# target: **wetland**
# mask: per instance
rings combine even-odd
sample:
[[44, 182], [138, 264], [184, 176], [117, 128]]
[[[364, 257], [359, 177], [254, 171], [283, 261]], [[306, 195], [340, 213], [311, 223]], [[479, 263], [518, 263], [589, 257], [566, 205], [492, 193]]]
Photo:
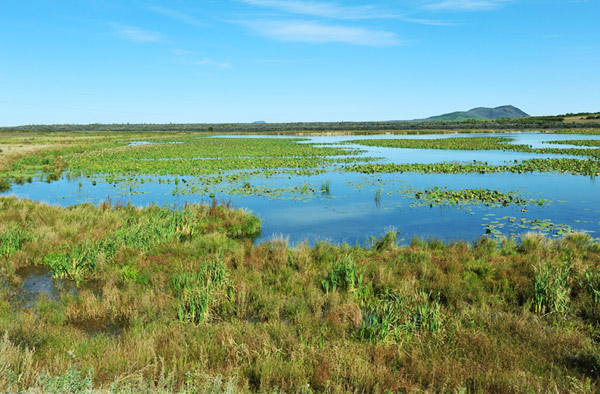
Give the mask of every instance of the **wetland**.
[[10, 132], [0, 134], [0, 335], [0, 390], [86, 392], [93, 390], [187, 392], [596, 392], [600, 376], [600, 190], [596, 178], [600, 173], [600, 131], [580, 133], [521, 132], [396, 134], [276, 135], [245, 135], [181, 132]]

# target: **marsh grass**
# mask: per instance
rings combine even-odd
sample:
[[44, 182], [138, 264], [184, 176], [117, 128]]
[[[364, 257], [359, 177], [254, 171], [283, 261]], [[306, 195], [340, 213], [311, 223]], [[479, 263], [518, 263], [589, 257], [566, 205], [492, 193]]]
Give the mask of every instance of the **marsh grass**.
[[330, 195], [331, 181], [332, 180], [326, 180], [321, 183], [321, 193], [324, 195], [328, 196]]
[[0, 192], [5, 192], [10, 190], [11, 188], [11, 184], [9, 180], [5, 177], [0, 177]]
[[349, 256], [345, 256], [343, 259], [339, 260], [331, 267], [326, 276], [321, 282], [324, 292], [329, 294], [329, 291], [346, 290], [353, 290], [362, 284], [363, 276], [359, 274], [355, 264]]
[[552, 268], [542, 265], [534, 267], [535, 276], [534, 291], [534, 309], [536, 313], [548, 313], [563, 314], [568, 311], [570, 299], [569, 294], [571, 290], [569, 284], [571, 270], [567, 267]]
[[187, 271], [178, 271], [173, 275], [172, 284], [175, 294], [178, 299], [177, 314], [180, 321], [195, 323], [203, 323], [207, 318], [211, 307], [217, 294], [227, 282], [229, 276], [226, 267], [220, 258], [208, 263], [201, 264], [197, 271], [193, 272]]
[[600, 304], [600, 269], [596, 268], [588, 268], [585, 272], [585, 288], [593, 299], [596, 304]]
[[376, 207], [379, 208], [381, 207], [381, 199], [383, 191], [381, 188], [379, 188], [375, 191], [374, 198], [374, 202]]
[[[597, 348], [600, 245], [588, 236], [571, 235], [553, 242], [537, 234], [496, 244], [489, 240], [451, 243], [415, 238], [406, 246], [395, 245], [395, 235], [384, 235], [367, 247], [323, 243], [291, 247], [283, 236], [260, 244], [253, 244], [254, 229], [260, 221], [243, 211], [216, 204], [187, 206], [180, 210], [153, 206], [142, 208], [106, 203], [96, 207], [88, 204], [62, 208], [14, 198], [0, 198], [0, 222], [3, 230], [19, 227], [28, 235], [19, 250], [1, 258], [0, 275], [8, 282], [0, 291], [0, 391], [85, 392], [96, 390], [123, 392], [376, 392], [597, 392], [600, 355]], [[51, 262], [50, 256], [56, 257], [54, 272], [81, 279], [78, 287], [54, 297], [41, 297], [29, 308], [18, 307], [22, 268]]]
[[19, 223], [6, 226], [0, 226], [0, 257], [9, 257], [20, 250], [25, 242], [30, 241], [31, 239], [30, 231], [23, 229]]

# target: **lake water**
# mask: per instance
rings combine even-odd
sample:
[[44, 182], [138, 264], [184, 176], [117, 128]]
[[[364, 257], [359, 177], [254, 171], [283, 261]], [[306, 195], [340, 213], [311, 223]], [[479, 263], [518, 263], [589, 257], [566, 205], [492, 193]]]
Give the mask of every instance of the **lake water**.
[[[493, 174], [425, 175], [412, 173], [368, 175], [342, 172], [333, 168], [316, 176], [293, 176], [282, 174], [267, 177], [255, 176], [247, 181], [260, 190], [259, 195], [230, 194], [241, 186], [230, 184], [213, 185], [200, 192], [181, 195], [182, 185], [155, 182], [158, 178], [143, 177], [151, 182], [109, 185], [102, 177], [66, 177], [51, 183], [39, 181], [22, 185], [14, 185], [7, 194], [64, 206], [85, 202], [98, 203], [108, 199], [143, 206], [151, 204], [183, 206], [187, 202], [210, 202], [210, 192], [219, 200], [232, 200], [234, 206], [250, 210], [262, 219], [262, 234], [259, 241], [282, 235], [289, 238], [292, 244], [307, 240], [311, 244], [321, 240], [337, 243], [367, 244], [371, 236], [379, 236], [390, 230], [398, 231], [401, 242], [408, 242], [414, 236], [439, 239], [446, 241], [461, 240], [472, 241], [486, 233], [498, 231], [507, 236], [517, 236], [525, 231], [550, 229], [555, 235], [562, 227], [551, 227], [549, 223], [587, 231], [596, 237], [600, 220], [600, 183], [590, 177], [548, 173], [512, 174], [507, 173]], [[466, 151], [405, 149], [368, 147], [350, 144], [349, 148], [363, 149], [362, 157], [376, 157], [385, 163], [406, 163], [469, 162], [475, 160], [497, 165], [531, 158], [566, 157], [558, 155], [495, 151]], [[446, 206], [414, 206], [414, 190], [430, 189], [436, 186], [452, 189], [485, 188], [508, 192], [518, 192], [522, 198], [549, 200], [540, 207], [535, 204], [492, 207], [480, 205]], [[514, 143], [542, 147], [570, 147], [566, 145], [547, 145], [543, 141], [579, 139], [597, 139], [597, 136], [532, 133], [487, 134], [328, 136], [305, 137], [308, 143], [327, 144], [360, 139], [482, 137], [506, 137], [515, 139]], [[299, 137], [251, 136], [251, 138], [295, 138]], [[320, 190], [329, 184], [329, 193]], [[195, 181], [187, 177], [188, 187]], [[238, 138], [230, 135], [222, 138]]]

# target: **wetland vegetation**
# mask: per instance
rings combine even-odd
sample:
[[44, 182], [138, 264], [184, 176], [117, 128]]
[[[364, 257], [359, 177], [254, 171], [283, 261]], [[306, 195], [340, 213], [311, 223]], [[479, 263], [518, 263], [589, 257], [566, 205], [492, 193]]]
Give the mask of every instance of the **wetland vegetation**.
[[[171, 210], [102, 204], [62, 208], [14, 198], [1, 198], [1, 271], [7, 282], [0, 292], [0, 389], [14, 391], [29, 389], [80, 392], [95, 388], [115, 391], [224, 392], [238, 391], [267, 392], [403, 392], [417, 390], [463, 392], [559, 391], [589, 393], [596, 391], [599, 377], [600, 245], [584, 234], [574, 233], [554, 242], [534, 233], [523, 236], [520, 243], [508, 238], [501, 245], [483, 237], [473, 244], [414, 240], [407, 246], [397, 246], [394, 232], [374, 240], [371, 247], [326, 244], [289, 246], [283, 238], [256, 245], [251, 241], [260, 227], [255, 216], [215, 204]], [[24, 267], [46, 267], [51, 275], [80, 281], [75, 290], [53, 298], [40, 296], [30, 308], [15, 308]], [[59, 254], [68, 264], [54, 263]]]
[[501, 173], [514, 173], [519, 174], [531, 172], [548, 172], [569, 173], [575, 175], [579, 175], [596, 176], [600, 175], [600, 161], [590, 159], [586, 160], [548, 158], [550, 159], [534, 159], [526, 160], [520, 163], [511, 165], [493, 165], [483, 162], [461, 163], [445, 162], [441, 163], [425, 164], [418, 163], [410, 164], [378, 163], [352, 164], [344, 166], [345, 170], [351, 172], [358, 172], [367, 174], [382, 173], [391, 173], [416, 172], [424, 174], [461, 174], [476, 173], [480, 174]]
[[[527, 141], [539, 135], [511, 136], [426, 137], [352, 137], [332, 138], [247, 136], [228, 138], [202, 133], [83, 132], [69, 133], [15, 132], [0, 134], [0, 266], [0, 390], [84, 392], [94, 389], [115, 391], [214, 392], [597, 392], [600, 388], [600, 246], [594, 231], [600, 223], [595, 177], [600, 174], [597, 140], [558, 139], [559, 135], [547, 135], [540, 143], [572, 145], [563, 149]], [[274, 229], [297, 227], [316, 233], [323, 227], [334, 233], [355, 232], [357, 242], [311, 240], [289, 242], [286, 234], [273, 238]], [[423, 222], [438, 235], [456, 235], [463, 226], [470, 238], [410, 236], [423, 231]], [[255, 206], [254, 213], [233, 207]], [[453, 160], [455, 150], [466, 159]]]

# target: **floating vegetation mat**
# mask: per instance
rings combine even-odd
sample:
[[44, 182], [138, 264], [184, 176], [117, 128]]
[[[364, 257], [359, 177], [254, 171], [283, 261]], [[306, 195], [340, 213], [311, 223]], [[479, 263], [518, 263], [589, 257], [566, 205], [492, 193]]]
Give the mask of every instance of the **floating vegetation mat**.
[[435, 206], [448, 205], [482, 204], [486, 206], [499, 206], [520, 205], [535, 204], [541, 206], [549, 202], [542, 199], [529, 199], [520, 197], [518, 192], [504, 192], [482, 188], [480, 189], [470, 189], [452, 190], [445, 187], [440, 188], [436, 186], [432, 188], [416, 192], [408, 191], [417, 201], [412, 204], [414, 206], [423, 206], [427, 205], [431, 207]]
[[519, 163], [510, 165], [491, 165], [484, 162], [477, 161], [466, 163], [453, 162], [447, 163], [419, 164], [421, 163], [405, 164], [381, 163], [353, 164], [344, 166], [344, 170], [350, 172], [358, 172], [367, 174], [384, 173], [393, 173], [414, 172], [428, 174], [436, 173], [439, 174], [458, 174], [477, 173], [481, 174], [500, 173], [506, 172], [511, 173], [551, 172], [564, 173], [575, 175], [600, 176], [600, 161], [592, 159], [546, 158], [548, 159], [533, 159], [525, 160]]

